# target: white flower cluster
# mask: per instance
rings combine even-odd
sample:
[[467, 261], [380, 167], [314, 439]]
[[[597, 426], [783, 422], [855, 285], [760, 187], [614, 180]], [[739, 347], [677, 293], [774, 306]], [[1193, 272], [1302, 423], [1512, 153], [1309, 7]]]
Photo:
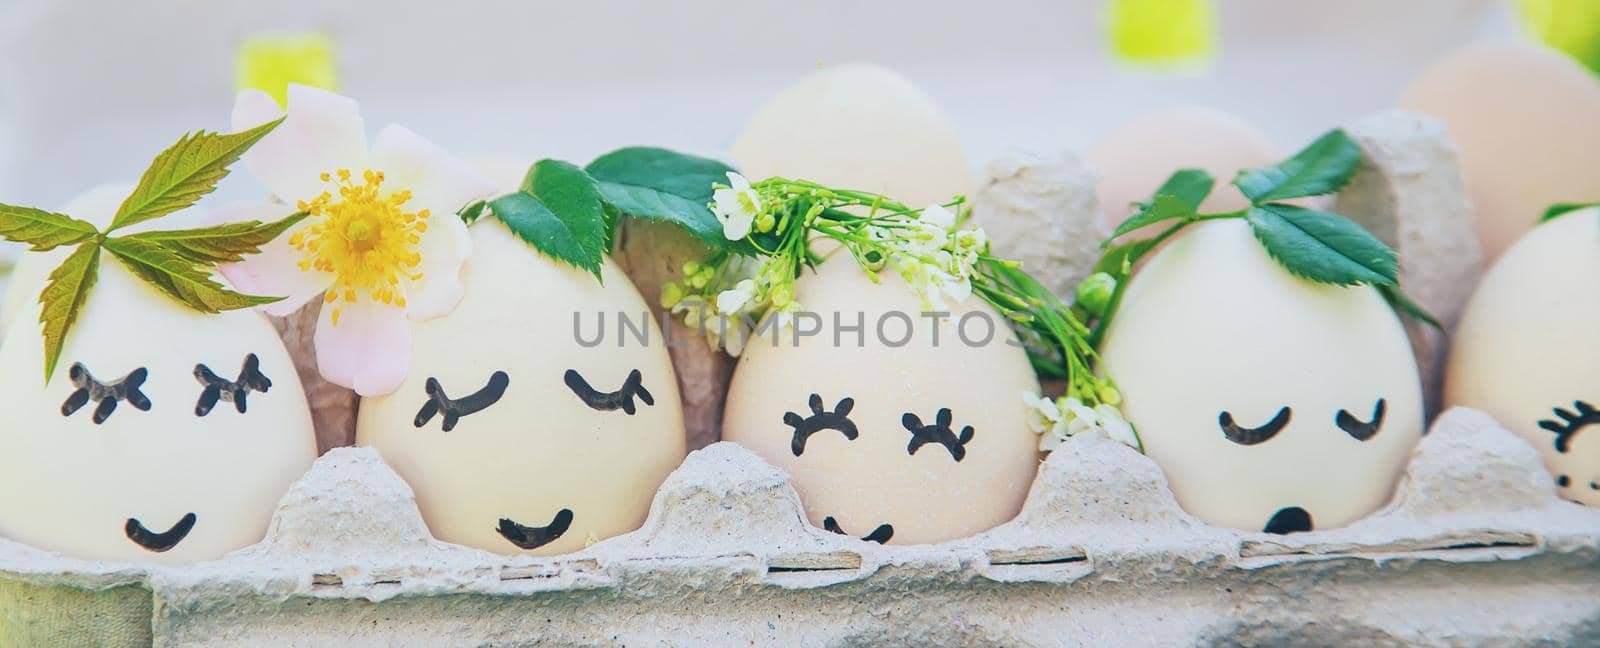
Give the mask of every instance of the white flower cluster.
[[[675, 315], [681, 316], [687, 325], [703, 332], [713, 347], [720, 347], [731, 356], [739, 356], [752, 337], [759, 335], [772, 335], [776, 341], [785, 342], [793, 340], [795, 314], [801, 311], [801, 304], [793, 298], [793, 287], [787, 262], [780, 258], [773, 258], [762, 264], [752, 277], [739, 280], [710, 299], [699, 294], [715, 277], [715, 267], [691, 262], [684, 266], [685, 284], [670, 284], [663, 289], [663, 305]], [[727, 272], [736, 276], [749, 272], [749, 266], [735, 262], [726, 267]], [[750, 322], [761, 322], [759, 327], [753, 329]], [[685, 286], [698, 294], [686, 294]]]
[[903, 223], [897, 228], [880, 228], [874, 231], [874, 238], [883, 241], [894, 250], [891, 263], [923, 301], [922, 306], [927, 310], [944, 311], [965, 301], [972, 293], [971, 277], [980, 255], [987, 250], [988, 240], [984, 230], [974, 227], [955, 230], [956, 216], [940, 205], [930, 205], [923, 210], [919, 219]]
[[1051, 451], [1070, 436], [1096, 428], [1102, 429], [1113, 439], [1138, 450], [1142, 450], [1132, 426], [1115, 406], [1103, 403], [1094, 407], [1089, 407], [1076, 397], [1064, 397], [1052, 400], [1033, 393], [1024, 392], [1022, 398], [1027, 407], [1027, 419], [1030, 430], [1041, 435], [1040, 451]]

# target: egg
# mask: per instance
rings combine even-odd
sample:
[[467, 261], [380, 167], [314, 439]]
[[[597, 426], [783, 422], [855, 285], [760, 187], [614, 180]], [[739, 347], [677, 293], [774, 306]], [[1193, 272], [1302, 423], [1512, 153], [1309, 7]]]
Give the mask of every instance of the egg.
[[1600, 182], [1595, 182], [1594, 169], [1600, 166], [1600, 130], [1594, 127], [1595, 115], [1600, 114], [1600, 79], [1563, 54], [1536, 45], [1506, 42], [1476, 44], [1453, 53], [1423, 72], [1401, 96], [1399, 107], [1439, 117], [1458, 147], [1462, 173], [1475, 211], [1476, 227], [1486, 263], [1492, 262], [1525, 232], [1533, 227], [1546, 206], [1557, 202], [1600, 202]]
[[[1090, 168], [1101, 176], [1097, 189], [1103, 228], [1110, 230], [1133, 213], [1132, 203], [1147, 201], [1173, 172], [1183, 168], [1202, 168], [1217, 178], [1218, 185], [1202, 205], [1203, 211], [1218, 212], [1238, 210], [1247, 206], [1247, 200], [1228, 184], [1239, 170], [1272, 164], [1283, 157], [1275, 145], [1253, 126], [1230, 114], [1207, 107], [1185, 105], [1139, 115], [1099, 138], [1085, 155]], [[1152, 231], [1138, 234], [1130, 238], [1152, 235]]]
[[828, 186], [876, 192], [918, 207], [970, 194], [971, 172], [953, 125], [932, 100], [905, 77], [878, 65], [858, 63], [827, 67], [810, 73], [772, 98], [750, 119], [729, 150], [743, 173], [754, 181], [773, 176], [816, 181]]
[[1343, 526], [1386, 504], [1424, 427], [1418, 371], [1402, 323], [1374, 288], [1319, 285], [1291, 275], [1270, 258], [1241, 219], [1197, 224], [1174, 239], [1132, 279], [1101, 351], [1103, 369], [1124, 394], [1123, 411], [1139, 434], [1149, 456], [1164, 470], [1180, 506], [1211, 524], [1244, 530], [1283, 533]]
[[413, 325], [413, 352], [406, 379], [391, 395], [362, 399], [357, 421], [357, 444], [374, 447], [412, 488], [426, 524], [438, 539], [501, 553], [562, 554], [641, 526], [656, 490], [686, 454], [681, 407], [666, 345], [641, 296], [611, 261], [604, 263], [601, 279], [541, 255], [497, 220], [483, 219], [471, 227], [474, 249], [463, 270], [464, 298], [450, 315]]
[[[72, 252], [71, 247], [62, 247], [46, 252], [28, 252], [21, 254], [12, 271], [9, 289], [0, 300], [0, 333], [9, 331], [16, 317], [34, 302], [52, 270]], [[60, 211], [103, 228], [108, 223], [121, 201], [134, 190], [133, 183], [108, 183], [91, 189], [68, 202]], [[166, 226], [166, 218], [154, 222]]]
[[1038, 437], [1027, 428], [1022, 393], [1037, 393], [1039, 386], [1026, 355], [1003, 319], [975, 296], [952, 308], [946, 317], [923, 316], [920, 300], [892, 270], [875, 283], [848, 257], [840, 257], [796, 281], [796, 299], [822, 323], [819, 335], [751, 339], [740, 358], [729, 390], [723, 439], [744, 445], [789, 474], [812, 524], [834, 531], [892, 544], [932, 543], [970, 536], [1015, 517], [1038, 466]]
[[1570, 212], [1532, 230], [1511, 247], [1485, 275], [1461, 318], [1446, 373], [1446, 403], [1483, 410], [1539, 449], [1552, 472], [1563, 497], [1592, 506], [1600, 506], [1600, 367], [1600, 338], [1595, 331], [1595, 322], [1600, 321], [1600, 293], [1595, 290], [1594, 278], [1600, 275], [1600, 207]]
[[[190, 309], [143, 282], [107, 253], [102, 253], [96, 282], [64, 344], [58, 366], [46, 383], [38, 303], [26, 304], [0, 349], [0, 462], [0, 536], [83, 559], [174, 563], [210, 560], [261, 540], [279, 499], [316, 458], [316, 448], [308, 405], [291, 361], [271, 324], [259, 313], [238, 310], [210, 316]], [[126, 193], [98, 191], [74, 203], [69, 213], [103, 223]], [[43, 285], [28, 289], [37, 296]]]

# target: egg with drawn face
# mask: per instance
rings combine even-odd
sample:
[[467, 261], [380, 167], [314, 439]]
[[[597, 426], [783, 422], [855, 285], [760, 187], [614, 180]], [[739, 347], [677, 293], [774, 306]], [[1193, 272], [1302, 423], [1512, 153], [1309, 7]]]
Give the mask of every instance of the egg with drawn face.
[[358, 444], [374, 447], [413, 489], [424, 520], [436, 538], [500, 553], [564, 554], [640, 527], [659, 486], [686, 455], [686, 442], [676, 381], [659, 327], [627, 277], [607, 259], [600, 278], [542, 256], [499, 221], [487, 217], [471, 226], [473, 250], [463, 269], [464, 298], [448, 316], [413, 324], [413, 355], [404, 383], [390, 395], [362, 399], [357, 425]]
[[[796, 298], [817, 319], [795, 323], [796, 336], [767, 334], [746, 344], [730, 384], [723, 437], [746, 447], [789, 474], [812, 524], [872, 541], [900, 544], [932, 543], [970, 536], [1010, 520], [1019, 510], [1038, 467], [1038, 437], [1027, 428], [1022, 393], [1037, 393], [1039, 385], [1027, 358], [1003, 319], [975, 296], [941, 315], [924, 315], [919, 297], [892, 271], [882, 273], [876, 284], [848, 257], [839, 257], [796, 281]], [[797, 335], [816, 328], [816, 335]]]
[[1124, 393], [1123, 411], [1138, 432], [1149, 456], [1162, 468], [1181, 507], [1211, 524], [1246, 530], [1283, 533], [1343, 526], [1376, 510], [1388, 501], [1423, 427], [1419, 377], [1406, 334], [1398, 318], [1374, 288], [1322, 285], [1292, 276], [1268, 256], [1242, 219], [1197, 224], [1175, 239], [1132, 279], [1102, 348], [1102, 368]]
[[[26, 288], [31, 295], [0, 347], [0, 488], [0, 537], [83, 559], [175, 563], [214, 559], [261, 540], [279, 499], [317, 456], [310, 413], [293, 365], [271, 324], [258, 312], [233, 311], [212, 315], [195, 312], [143, 282], [107, 253], [102, 253], [95, 283], [65, 341], [57, 367], [46, 383], [38, 284]], [[104, 222], [127, 192], [98, 192], [67, 207], [66, 212], [93, 222]]]
[[1511, 246], [1482, 279], [1456, 330], [1451, 358], [1446, 371], [1446, 403], [1480, 409], [1539, 448], [1563, 498], [1592, 506], [1600, 506], [1600, 335], [1596, 335], [1595, 322], [1600, 321], [1600, 292], [1593, 281], [1600, 276], [1600, 207], [1570, 212], [1535, 228]]

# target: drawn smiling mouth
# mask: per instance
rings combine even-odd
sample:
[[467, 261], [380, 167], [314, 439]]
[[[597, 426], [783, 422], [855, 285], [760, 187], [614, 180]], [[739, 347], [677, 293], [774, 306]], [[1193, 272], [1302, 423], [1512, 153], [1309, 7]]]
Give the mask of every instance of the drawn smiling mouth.
[[149, 551], [157, 553], [168, 551], [184, 540], [196, 524], [197, 518], [196, 514], [191, 512], [186, 514], [173, 526], [167, 531], [158, 533], [149, 530], [137, 518], [129, 518], [125, 525], [125, 533], [130, 540]]
[[568, 531], [573, 520], [574, 515], [570, 509], [562, 508], [547, 526], [539, 527], [531, 527], [522, 525], [509, 518], [502, 518], [497, 529], [498, 533], [507, 540], [521, 549], [530, 550], [544, 546], [556, 540]]

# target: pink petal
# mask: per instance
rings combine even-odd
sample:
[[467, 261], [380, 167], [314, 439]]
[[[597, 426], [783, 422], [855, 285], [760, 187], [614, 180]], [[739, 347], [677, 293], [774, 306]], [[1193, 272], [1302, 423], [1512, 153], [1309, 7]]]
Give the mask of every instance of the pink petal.
[[[327, 91], [291, 83], [287, 91], [288, 118], [242, 157], [246, 165], [280, 200], [291, 205], [301, 200], [312, 200], [328, 186], [320, 180], [320, 173], [348, 169], [358, 175], [370, 166], [363, 121], [355, 101]], [[257, 90], [243, 90], [237, 96], [232, 122], [236, 131], [251, 128], [281, 116], [283, 112], [269, 95]]]
[[[393, 392], [401, 385], [408, 371], [412, 349], [411, 325], [400, 308], [365, 299], [354, 303], [341, 302], [324, 305], [314, 336], [319, 371], [324, 378], [334, 383], [355, 390], [360, 396], [379, 396]], [[336, 306], [341, 312], [337, 326], [330, 319]]]
[[494, 185], [470, 164], [450, 154], [414, 132], [398, 125], [389, 125], [380, 132], [372, 153], [374, 164], [385, 173], [385, 188], [391, 191], [410, 190], [413, 198], [404, 207], [409, 211], [428, 209], [433, 215], [453, 214], [473, 200], [489, 197], [495, 190]]
[[[290, 230], [262, 247], [259, 254], [246, 256], [242, 262], [218, 266], [218, 270], [237, 291], [251, 295], [282, 296], [286, 299], [260, 307], [262, 311], [275, 316], [286, 316], [299, 308], [309, 300], [322, 294], [333, 282], [334, 274], [314, 270], [304, 271], [298, 267], [303, 255], [291, 247], [288, 241], [296, 230]], [[207, 217], [216, 224], [256, 220], [268, 222], [284, 218], [294, 211], [292, 207], [274, 203], [240, 201], [227, 204], [212, 210]], [[303, 229], [308, 226], [303, 221], [297, 229]]]
[[422, 235], [418, 251], [422, 259], [418, 269], [423, 275], [422, 279], [411, 283], [406, 287], [407, 315], [414, 321], [423, 321], [443, 316], [453, 310], [463, 297], [464, 289], [461, 278], [464, 262], [472, 253], [473, 243], [466, 224], [453, 212], [435, 212], [429, 215], [427, 232]]

